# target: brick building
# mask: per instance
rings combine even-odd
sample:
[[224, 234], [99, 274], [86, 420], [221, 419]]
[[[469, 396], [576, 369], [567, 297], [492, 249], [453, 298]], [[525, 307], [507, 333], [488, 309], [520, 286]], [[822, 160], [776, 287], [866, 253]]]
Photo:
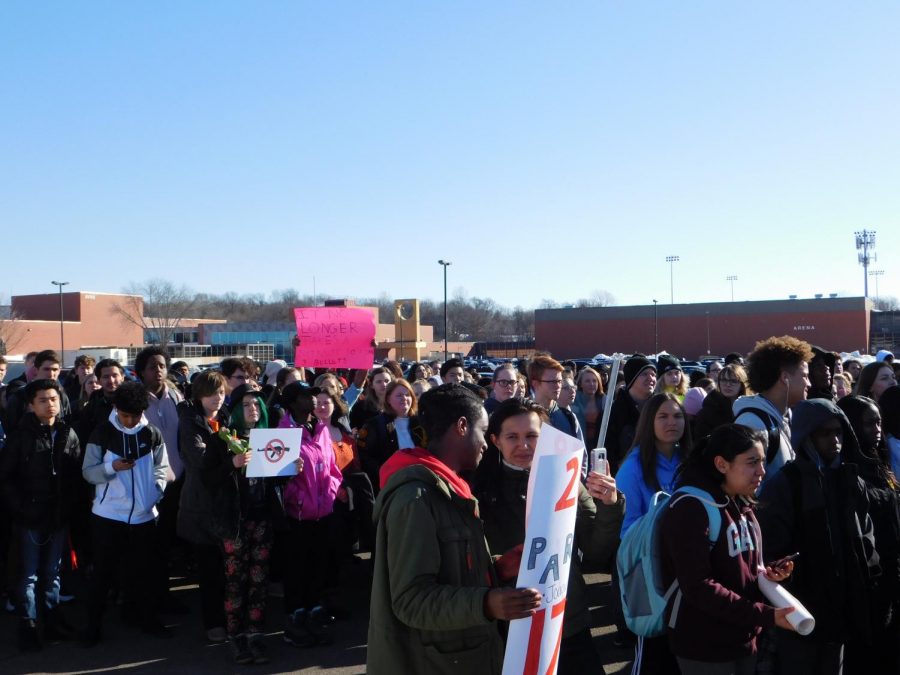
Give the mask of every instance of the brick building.
[[[126, 299], [134, 303], [135, 297], [118, 294], [79, 292], [62, 293], [62, 323], [66, 352], [86, 347], [143, 345], [143, 332], [140, 327], [124, 320], [113, 312], [116, 305], [124, 305]], [[3, 320], [0, 340], [5, 343], [6, 351], [13, 357], [32, 351], [47, 349], [60, 349], [60, 295], [56, 293], [15, 296], [11, 300], [10, 317]], [[142, 299], [137, 296], [138, 307], [143, 305]]]
[[537, 349], [549, 351], [558, 358], [591, 357], [599, 353], [656, 353], [663, 350], [691, 358], [701, 357], [709, 354], [722, 355], [733, 351], [743, 353], [751, 351], [758, 340], [771, 336], [792, 335], [827, 349], [865, 353], [869, 350], [872, 313], [872, 302], [861, 297], [851, 298], [824, 298], [712, 303], [583, 308], [545, 309], [535, 311], [535, 341]]

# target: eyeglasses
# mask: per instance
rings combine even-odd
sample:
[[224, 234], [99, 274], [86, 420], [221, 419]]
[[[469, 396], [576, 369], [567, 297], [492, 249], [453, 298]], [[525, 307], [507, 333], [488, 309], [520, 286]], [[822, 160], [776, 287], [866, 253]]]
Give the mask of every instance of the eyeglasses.
[[740, 380], [728, 378], [720, 378], [719, 381], [720, 384], [741, 384]]
[[561, 385], [563, 381], [562, 379], [554, 379], [550, 380], [538, 380], [539, 382], [552, 384], [556, 384]]
[[517, 380], [498, 379], [495, 384], [505, 387], [511, 387], [517, 384]]

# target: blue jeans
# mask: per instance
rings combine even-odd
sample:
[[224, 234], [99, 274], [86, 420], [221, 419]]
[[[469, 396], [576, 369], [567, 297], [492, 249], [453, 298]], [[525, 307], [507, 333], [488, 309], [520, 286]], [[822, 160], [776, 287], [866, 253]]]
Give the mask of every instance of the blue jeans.
[[53, 610], [58, 606], [59, 600], [61, 559], [66, 539], [66, 528], [47, 533], [19, 527], [21, 547], [21, 572], [16, 590], [21, 618], [37, 620], [38, 598], [42, 596], [42, 606], [44, 610]]

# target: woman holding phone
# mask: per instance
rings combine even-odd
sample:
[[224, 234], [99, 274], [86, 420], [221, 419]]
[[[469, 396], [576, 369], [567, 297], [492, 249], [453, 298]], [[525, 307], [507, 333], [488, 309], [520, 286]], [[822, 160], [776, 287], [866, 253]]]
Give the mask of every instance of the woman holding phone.
[[[525, 537], [525, 512], [528, 480], [542, 425], [548, 419], [546, 410], [532, 401], [512, 398], [499, 404], [489, 420], [488, 432], [489, 446], [472, 480], [473, 492], [478, 500], [486, 538], [492, 552], [507, 552], [498, 560], [497, 569], [502, 582], [515, 583]], [[586, 486], [579, 483], [574, 545], [583, 552], [586, 559], [608, 569], [614, 553], [624, 508], [613, 477], [592, 472], [588, 477]], [[579, 556], [572, 557], [558, 668], [560, 674], [602, 671], [602, 664], [592, 644], [586, 586], [581, 573]]]

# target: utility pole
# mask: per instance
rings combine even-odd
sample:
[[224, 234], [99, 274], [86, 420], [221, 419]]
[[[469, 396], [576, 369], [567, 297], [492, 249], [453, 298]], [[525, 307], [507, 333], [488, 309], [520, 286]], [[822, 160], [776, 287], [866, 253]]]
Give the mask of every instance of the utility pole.
[[447, 291], [447, 267], [453, 263], [442, 259], [437, 262], [443, 266], [444, 305], [444, 361], [446, 361], [448, 357], [448, 314]]
[[659, 354], [658, 341], [658, 301], [655, 299], [651, 300], [654, 304], [654, 354]]
[[70, 283], [66, 281], [51, 281], [52, 284], [59, 287], [60, 324], [61, 346], [60, 356], [61, 362], [61, 367], [65, 367], [64, 338], [64, 319], [63, 296], [63, 287]]

